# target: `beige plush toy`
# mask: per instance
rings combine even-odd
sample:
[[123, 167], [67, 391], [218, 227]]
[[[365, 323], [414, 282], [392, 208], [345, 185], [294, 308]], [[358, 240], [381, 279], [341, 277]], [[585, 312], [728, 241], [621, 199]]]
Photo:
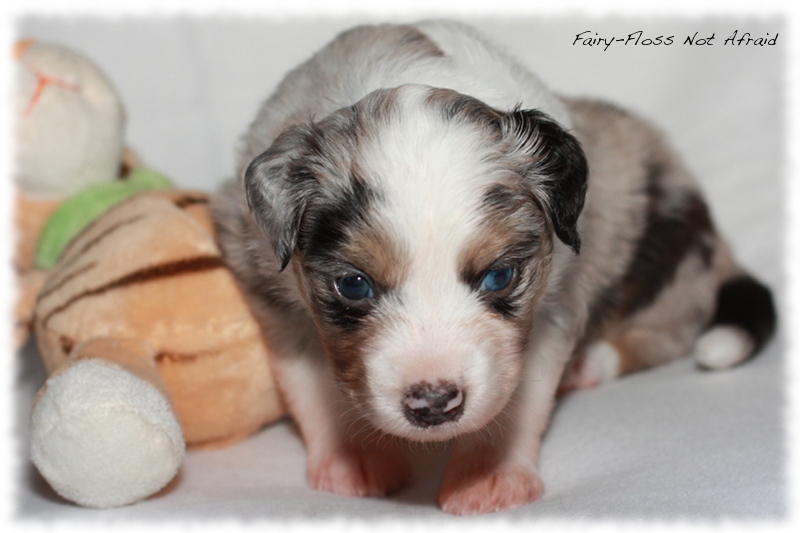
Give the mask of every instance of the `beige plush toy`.
[[14, 266], [19, 278], [20, 296], [18, 300], [16, 334], [18, 346], [23, 343], [29, 329], [34, 296], [44, 279], [44, 273], [34, 267], [35, 244], [45, 222], [65, 197], [90, 184], [113, 180], [118, 175], [122, 156], [125, 119], [123, 107], [117, 92], [100, 69], [82, 55], [59, 46], [24, 39], [15, 45], [14, 135], [16, 143], [14, 153], [14, 180], [16, 191], [15, 225], [18, 233], [14, 254]]
[[183, 459], [184, 443], [193, 447], [221, 446], [242, 438], [285, 413], [275, 386], [261, 333], [217, 247], [205, 194], [174, 191], [142, 192], [112, 207], [69, 244], [39, 294], [35, 314], [35, 332], [50, 377], [38, 395], [32, 418], [32, 458], [40, 471], [61, 496], [86, 506], [105, 507], [130, 503], [155, 493], [174, 477]]
[[[121, 163], [122, 136], [112, 143], [92, 138], [92, 131], [106, 137], [123, 124], [118, 96], [99, 71], [85, 59], [53, 45], [25, 43], [16, 49], [21, 68], [52, 82], [27, 83], [18, 92], [17, 127], [17, 222], [20, 230], [15, 261], [21, 288], [17, 311], [20, 342], [31, 322], [49, 376], [36, 398], [31, 419], [31, 457], [42, 475], [62, 497], [84, 506], [105, 507], [130, 504], [158, 492], [174, 477], [183, 461], [185, 446], [197, 448], [224, 446], [283, 416], [284, 410], [270, 370], [268, 349], [238, 287], [219, 254], [205, 194], [168, 189], [163, 179], [134, 162]], [[69, 122], [82, 132], [71, 156], [82, 169], [106, 167], [88, 177], [67, 164], [59, 174], [61, 153], [41, 130], [69, 131]]]

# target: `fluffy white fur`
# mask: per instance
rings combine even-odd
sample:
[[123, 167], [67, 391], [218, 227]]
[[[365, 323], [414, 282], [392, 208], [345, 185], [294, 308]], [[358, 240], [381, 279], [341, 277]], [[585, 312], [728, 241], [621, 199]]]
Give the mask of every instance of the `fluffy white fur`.
[[731, 367], [743, 361], [753, 352], [753, 339], [740, 328], [732, 326], [717, 326], [704, 333], [697, 340], [693, 354], [695, 359], [700, 366], [709, 369], [721, 369]]
[[31, 418], [31, 440], [32, 460], [54, 489], [67, 499], [88, 507], [104, 508], [130, 504], [161, 489], [176, 475], [184, 456], [184, 441], [179, 423], [175, 418], [168, 399], [152, 385], [115, 365], [96, 359], [86, 359], [77, 362], [52, 378], [37, 400]]
[[[422, 111], [427, 87], [411, 86], [402, 95], [398, 113], [402, 116], [397, 127], [381, 132], [364, 146], [364, 174], [377, 182], [389, 200], [380, 213], [380, 221], [409, 257], [408, 274], [398, 294], [405, 304], [396, 308], [387, 326], [365, 353], [368, 386], [373, 403], [373, 423], [382, 430], [416, 440], [441, 440], [484, 427], [507, 401], [519, 371], [519, 363], [509, 356], [515, 350], [508, 344], [512, 334], [501, 319], [488, 316], [484, 307], [458, 277], [459, 256], [479, 230], [482, 193], [496, 178], [494, 170], [485, 160], [487, 153], [483, 138], [465, 126], [455, 126], [443, 132], [437, 119]], [[435, 383], [440, 380], [456, 383], [468, 391], [470, 405], [479, 407], [467, 410], [457, 426], [446, 425], [422, 429], [413, 426], [404, 418], [399, 400], [407, 387], [422, 381]]]

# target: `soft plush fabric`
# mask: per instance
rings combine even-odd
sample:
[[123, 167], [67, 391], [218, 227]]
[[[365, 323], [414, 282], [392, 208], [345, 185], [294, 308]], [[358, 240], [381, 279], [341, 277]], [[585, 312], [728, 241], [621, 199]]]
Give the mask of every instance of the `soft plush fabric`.
[[[599, 96], [645, 115], [666, 130], [707, 193], [718, 227], [728, 236], [739, 258], [772, 288], [785, 318], [784, 238], [785, 234], [785, 65], [787, 54], [787, 27], [780, 19], [680, 18], [540, 18], [524, 17], [471, 20], [522, 60], [556, 90], [565, 94]], [[721, 519], [779, 519], [787, 514], [784, 329], [758, 358], [729, 371], [702, 372], [688, 359], [566, 397], [557, 409], [542, 449], [541, 470], [546, 492], [541, 502], [488, 519], [624, 519], [714, 521]], [[233, 173], [234, 147], [259, 105], [285, 73], [342, 30], [360, 21], [355, 19], [272, 20], [235, 18], [179, 19], [26, 19], [19, 20], [18, 34], [74, 46], [97, 62], [118, 88], [128, 110], [128, 140], [146, 162], [186, 188], [212, 189]], [[32, 345], [19, 354], [16, 388], [20, 469], [17, 473], [17, 519], [42, 523], [72, 521], [170, 521], [350, 518], [422, 519], [454, 525], [476, 520], [445, 516], [433, 503], [443, 467], [440, 450], [416, 450], [417, 479], [412, 486], [387, 500], [347, 498], [311, 490], [306, 483], [303, 443], [289, 422], [281, 422], [236, 445], [220, 450], [188, 453], [182, 475], [160, 495], [132, 506], [102, 511], [81, 508], [61, 501], [29, 465], [27, 424], [31, 402], [45, 375]], [[641, 29], [640, 44], [615, 42], [607, 49], [575, 43], [576, 35], [623, 39]], [[724, 45], [724, 40], [734, 33], [778, 39], [774, 46]], [[711, 47], [682, 44], [696, 33], [696, 39], [715, 35]], [[672, 45], [643, 45], [644, 39], [674, 36]]]

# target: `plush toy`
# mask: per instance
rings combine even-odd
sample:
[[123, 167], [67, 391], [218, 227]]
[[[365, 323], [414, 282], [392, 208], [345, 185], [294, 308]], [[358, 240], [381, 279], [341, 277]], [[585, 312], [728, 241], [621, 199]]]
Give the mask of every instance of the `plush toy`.
[[[285, 414], [269, 366], [269, 351], [234, 279], [221, 258], [204, 193], [173, 190], [163, 178], [133, 161], [117, 180], [121, 151], [87, 139], [82, 145], [85, 168], [93, 165], [95, 152], [101, 160], [113, 149], [117, 161], [105, 177], [98, 175], [87, 181], [65, 174], [57, 187], [20, 170], [17, 222], [36, 219], [20, 231], [16, 264], [22, 283], [18, 325], [29, 316], [49, 376], [35, 400], [31, 421], [31, 453], [34, 464], [54, 489], [65, 498], [84, 506], [105, 507], [129, 504], [155, 494], [174, 478], [183, 460], [185, 448], [218, 447], [241, 439]], [[37, 98], [22, 95], [36, 105], [18, 107], [20, 121], [36, 118], [40, 128], [68, 128], [61, 121], [89, 122], [77, 104], [70, 115], [57, 106], [44, 107], [50, 94], [47, 84]], [[57, 168], [59, 161], [47, 142], [37, 144], [41, 136], [18, 136], [19, 149], [32, 154], [41, 149], [41, 158]], [[51, 71], [39, 69], [48, 80], [54, 71], [68, 80], [70, 90], [81, 92], [81, 80], [97, 80], [89, 76], [71, 76], [68, 68]], [[84, 70], [88, 62], [71, 59], [66, 63]], [[40, 45], [25, 44], [23, 58]], [[64, 51], [46, 57], [73, 57]], [[59, 176], [48, 167], [42, 175]], [[29, 169], [19, 157], [18, 168]], [[23, 283], [35, 275], [36, 284]], [[25, 300], [34, 310], [25, 310]], [[104, 136], [108, 129], [97, 127]]]
[[118, 94], [101, 70], [83, 56], [60, 46], [26, 40], [15, 45], [14, 135], [16, 142], [14, 153], [14, 180], [16, 191], [15, 225], [17, 232], [14, 254], [14, 267], [18, 277], [19, 296], [17, 306], [16, 340], [18, 347], [23, 343], [29, 330], [34, 297], [44, 280], [45, 274], [34, 266], [34, 248], [44, 223], [65, 197], [90, 184], [114, 180], [118, 174], [123, 157], [124, 111]]
[[258, 327], [217, 247], [205, 194], [176, 191], [142, 192], [112, 207], [68, 244], [39, 294], [35, 314], [35, 332], [49, 376], [36, 401], [32, 418], [32, 459], [42, 474], [61, 495], [82, 505], [103, 507], [130, 503], [155, 493], [174, 477], [183, 459], [184, 443], [193, 447], [221, 446], [244, 437], [284, 414], [269, 366], [268, 354]]

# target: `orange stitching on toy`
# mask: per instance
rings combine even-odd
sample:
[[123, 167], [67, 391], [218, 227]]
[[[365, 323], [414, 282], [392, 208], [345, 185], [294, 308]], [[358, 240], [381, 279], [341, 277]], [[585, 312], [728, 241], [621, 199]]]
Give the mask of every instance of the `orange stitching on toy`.
[[23, 61], [22, 64], [32, 72], [37, 78], [37, 83], [34, 91], [22, 116], [28, 117], [38, 103], [46, 86], [49, 85], [55, 85], [71, 91], [77, 92], [79, 87], [75, 84], [53, 77], [47, 75], [42, 72], [38, 68]]
[[13, 59], [20, 60], [23, 55], [28, 48], [36, 42], [35, 40], [31, 39], [26, 39], [18, 41], [14, 46], [12, 53]]

